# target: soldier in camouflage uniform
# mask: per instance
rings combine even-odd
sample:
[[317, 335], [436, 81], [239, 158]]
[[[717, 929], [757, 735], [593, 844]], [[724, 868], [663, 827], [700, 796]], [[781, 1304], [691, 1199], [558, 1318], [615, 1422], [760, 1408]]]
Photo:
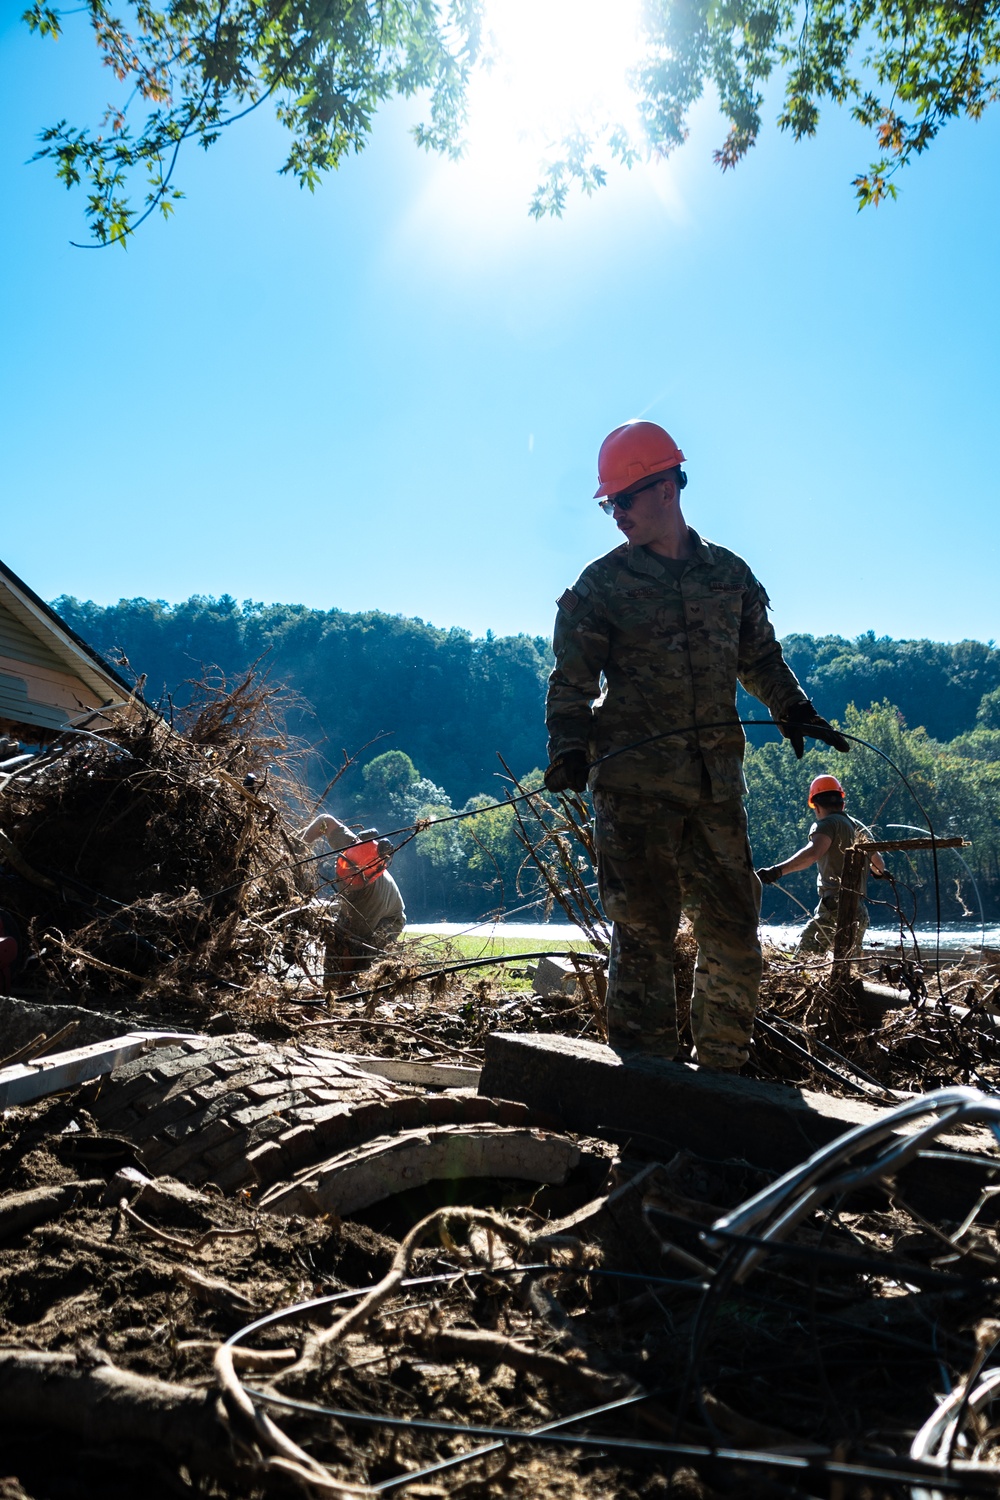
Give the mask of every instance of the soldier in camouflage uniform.
[[[796, 952], [803, 955], [821, 955], [833, 950], [838, 920], [842, 877], [846, 854], [858, 841], [860, 835], [872, 839], [871, 830], [846, 812], [844, 790], [838, 779], [830, 775], [820, 775], [810, 784], [808, 804], [816, 817], [809, 830], [807, 843], [787, 859], [776, 865], [759, 869], [756, 874], [763, 884], [775, 884], [785, 875], [817, 865], [818, 905], [798, 940]], [[859, 900], [852, 955], [861, 955], [864, 934], [869, 925], [869, 915], [864, 900]], [[888, 878], [880, 852], [872, 850], [868, 868], [876, 878]]]
[[546, 785], [553, 791], [591, 787], [595, 804], [599, 886], [605, 911], [613, 923], [608, 999], [610, 1044], [672, 1057], [678, 1048], [672, 951], [682, 910], [690, 916], [698, 945], [691, 1024], [701, 1066], [736, 1071], [747, 1059], [761, 971], [758, 919], [760, 892], [747, 837], [742, 766], [745, 738], [735, 710], [736, 681], [762, 701], [801, 757], [804, 734], [814, 734], [846, 751], [849, 745], [818, 715], [787, 664], [767, 618], [767, 595], [742, 558], [698, 536], [680, 514], [684, 456], [668, 434], [654, 423], [632, 422], [612, 433], [600, 450], [598, 495], [626, 542], [590, 564], [559, 600], [546, 711], [550, 745]]

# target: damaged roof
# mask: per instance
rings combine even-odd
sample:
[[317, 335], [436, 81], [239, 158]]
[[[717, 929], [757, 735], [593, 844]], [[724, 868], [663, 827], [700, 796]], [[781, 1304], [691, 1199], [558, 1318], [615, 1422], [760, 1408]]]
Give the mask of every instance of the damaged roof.
[[31, 740], [84, 723], [89, 715], [104, 708], [119, 707], [135, 699], [134, 689], [14, 573], [0, 561], [0, 728], [21, 738]]

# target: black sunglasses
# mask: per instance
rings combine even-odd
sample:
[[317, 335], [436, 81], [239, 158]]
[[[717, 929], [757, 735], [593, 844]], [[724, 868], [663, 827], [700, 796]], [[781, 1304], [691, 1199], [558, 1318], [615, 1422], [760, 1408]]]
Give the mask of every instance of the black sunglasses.
[[616, 508], [624, 512], [630, 510], [635, 500], [647, 490], [663, 482], [665, 476], [661, 474], [636, 490], [607, 497], [599, 501], [599, 506], [606, 515], [611, 516]]

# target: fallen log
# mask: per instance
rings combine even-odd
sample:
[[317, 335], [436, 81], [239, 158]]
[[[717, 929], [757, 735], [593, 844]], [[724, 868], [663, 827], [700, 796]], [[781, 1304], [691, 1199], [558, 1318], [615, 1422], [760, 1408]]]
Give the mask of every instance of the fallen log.
[[41, 1187], [9, 1195], [0, 1200], [0, 1242], [57, 1218], [66, 1209], [81, 1203], [97, 1202], [107, 1186], [102, 1178]]
[[217, 1394], [134, 1374], [92, 1355], [4, 1349], [0, 1351], [0, 1426], [9, 1429], [40, 1428], [84, 1441], [89, 1448], [115, 1444], [152, 1445], [194, 1472], [232, 1478], [237, 1470], [226, 1431], [217, 1414]]

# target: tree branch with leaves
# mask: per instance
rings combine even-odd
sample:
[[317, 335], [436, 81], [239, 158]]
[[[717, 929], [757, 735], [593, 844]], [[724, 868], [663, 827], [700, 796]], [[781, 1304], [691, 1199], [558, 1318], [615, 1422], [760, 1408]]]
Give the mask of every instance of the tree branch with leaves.
[[[123, 97], [107, 107], [96, 132], [61, 121], [43, 131], [37, 158], [51, 159], [67, 188], [87, 184], [86, 214], [95, 245], [123, 243], [151, 213], [169, 215], [182, 193], [173, 181], [181, 149], [191, 141], [207, 149], [230, 127], [270, 100], [292, 140], [281, 170], [309, 189], [368, 142], [379, 106], [395, 97], [424, 97], [429, 114], [412, 132], [419, 146], [451, 156], [461, 154], [471, 78], [498, 53], [487, 0], [207, 0], [114, 0], [125, 19], [112, 13], [111, 0], [87, 0], [81, 10]], [[728, 126], [713, 159], [724, 171], [735, 167], [760, 138], [769, 88], [782, 88], [776, 124], [799, 140], [817, 133], [823, 103], [845, 107], [874, 137], [876, 158], [852, 181], [860, 207], [895, 196], [898, 171], [928, 149], [949, 119], [981, 117], [1000, 91], [1000, 0], [645, 0], [630, 77], [638, 125], [584, 107], [540, 153], [539, 181], [527, 209], [536, 217], [562, 214], [574, 187], [589, 195], [605, 184], [609, 159], [624, 165], [671, 152], [687, 138], [691, 108], [711, 89]], [[41, 36], [59, 37], [69, 13], [35, 0], [23, 18]], [[145, 177], [141, 206], [134, 198]]]

